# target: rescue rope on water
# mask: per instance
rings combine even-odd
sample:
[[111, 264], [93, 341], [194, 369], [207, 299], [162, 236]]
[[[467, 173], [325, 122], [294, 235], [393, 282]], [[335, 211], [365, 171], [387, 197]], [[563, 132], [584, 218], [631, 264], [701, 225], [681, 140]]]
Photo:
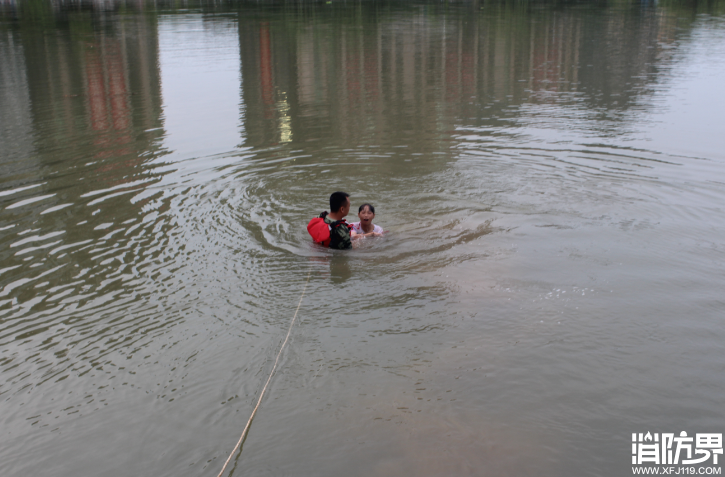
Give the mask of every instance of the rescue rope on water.
[[276, 369], [280, 357], [290, 336], [294, 324], [309, 282], [311, 275], [311, 269], [307, 277], [298, 305], [289, 326], [287, 334], [280, 348], [269, 376], [261, 392], [256, 405], [252, 412], [239, 440], [227, 459], [217, 477], [221, 477], [236, 451], [237, 451], [247, 435], [253, 419], [261, 403], [263, 397]]

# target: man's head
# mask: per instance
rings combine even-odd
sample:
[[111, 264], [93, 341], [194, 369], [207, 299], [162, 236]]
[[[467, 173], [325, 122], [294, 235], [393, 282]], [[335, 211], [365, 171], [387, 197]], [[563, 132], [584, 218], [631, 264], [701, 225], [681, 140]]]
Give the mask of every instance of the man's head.
[[342, 218], [348, 215], [350, 208], [350, 201], [349, 199], [350, 195], [342, 191], [338, 191], [333, 193], [330, 197], [330, 211], [333, 213], [339, 213]]

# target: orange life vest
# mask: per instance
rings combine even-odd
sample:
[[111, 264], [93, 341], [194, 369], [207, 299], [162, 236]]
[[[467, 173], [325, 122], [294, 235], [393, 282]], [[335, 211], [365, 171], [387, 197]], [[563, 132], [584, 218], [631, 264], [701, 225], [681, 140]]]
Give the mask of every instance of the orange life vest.
[[343, 219], [327, 224], [324, 219], [329, 214], [324, 212], [319, 215], [321, 216], [311, 219], [307, 227], [308, 232], [316, 243], [323, 245], [325, 247], [329, 247], [332, 239], [331, 231], [342, 225], [351, 228], [353, 227]]

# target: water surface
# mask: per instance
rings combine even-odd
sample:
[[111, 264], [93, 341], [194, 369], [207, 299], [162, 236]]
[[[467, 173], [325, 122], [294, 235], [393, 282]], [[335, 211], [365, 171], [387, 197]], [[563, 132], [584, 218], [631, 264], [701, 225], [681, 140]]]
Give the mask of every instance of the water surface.
[[[236, 475], [384, 476], [417, 475], [630, 475], [631, 432], [723, 432], [725, 334], [723, 330], [725, 157], [722, 136], [725, 105], [725, 6], [722, 2], [637, 4], [462, 3], [201, 4], [73, 3], [55, 5], [29, 1], [1, 5], [0, 36], [0, 398], [2, 475], [216, 475], [244, 427], [310, 276], [292, 339], [232, 472]], [[332, 252], [310, 245], [305, 222], [326, 208], [330, 191], [351, 192], [353, 208], [370, 201], [388, 235], [348, 252]]]

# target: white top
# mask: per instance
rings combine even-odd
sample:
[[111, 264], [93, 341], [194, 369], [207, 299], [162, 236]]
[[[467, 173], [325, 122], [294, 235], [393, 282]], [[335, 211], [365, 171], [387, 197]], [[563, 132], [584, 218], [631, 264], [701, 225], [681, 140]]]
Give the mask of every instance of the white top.
[[[362, 234], [366, 233], [363, 230], [360, 222], [355, 222], [350, 224], [353, 228], [352, 230], [357, 234]], [[373, 224], [373, 232], [376, 233], [382, 233], [384, 232], [383, 228], [377, 225]]]

